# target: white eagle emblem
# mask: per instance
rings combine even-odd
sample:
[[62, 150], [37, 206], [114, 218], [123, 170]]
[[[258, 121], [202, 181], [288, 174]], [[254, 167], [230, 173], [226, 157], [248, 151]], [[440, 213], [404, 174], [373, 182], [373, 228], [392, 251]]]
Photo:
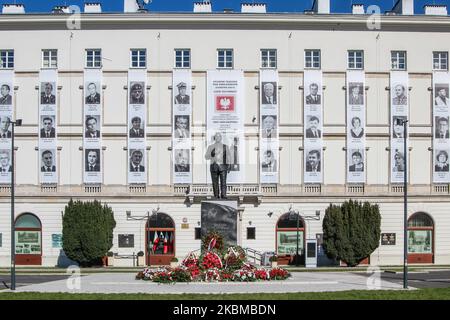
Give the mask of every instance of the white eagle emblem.
[[223, 98], [221, 98], [219, 102], [221, 107], [221, 109], [222, 109], [226, 110], [230, 108], [231, 102], [229, 98], [225, 97]]

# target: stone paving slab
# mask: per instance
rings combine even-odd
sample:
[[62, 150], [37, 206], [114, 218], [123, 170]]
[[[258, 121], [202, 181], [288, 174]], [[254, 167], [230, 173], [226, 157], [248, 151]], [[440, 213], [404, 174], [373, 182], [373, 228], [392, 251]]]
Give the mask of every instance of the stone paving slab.
[[236, 293], [276, 293], [299, 292], [325, 292], [351, 290], [370, 290], [379, 280], [379, 286], [374, 289], [391, 290], [403, 289], [400, 284], [379, 279], [375, 281], [370, 277], [350, 273], [334, 272], [303, 272], [292, 274], [292, 277], [284, 281], [256, 282], [207, 283], [201, 282], [166, 284], [159, 284], [148, 281], [135, 280], [135, 273], [93, 274], [80, 277], [81, 289], [70, 289], [66, 283], [75, 283], [74, 279], [53, 281], [44, 283], [25, 286], [17, 288], [16, 292], [56, 292], [79, 293], [133, 293], [166, 294], [194, 293], [209, 294]]

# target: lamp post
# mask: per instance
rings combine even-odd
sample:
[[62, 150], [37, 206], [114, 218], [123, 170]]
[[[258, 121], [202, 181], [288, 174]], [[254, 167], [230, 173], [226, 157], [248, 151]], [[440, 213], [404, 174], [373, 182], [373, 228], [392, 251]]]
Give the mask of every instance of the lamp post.
[[407, 209], [408, 205], [407, 192], [407, 187], [408, 179], [407, 181], [408, 169], [407, 171], [408, 165], [408, 157], [407, 134], [407, 126], [408, 120], [399, 119], [404, 128], [404, 231], [404, 241], [403, 274], [403, 288], [406, 289], [408, 288], [408, 263], [407, 234], [407, 225], [408, 227], [407, 218]]
[[16, 288], [15, 260], [15, 200], [15, 155], [14, 138], [15, 126], [22, 126], [22, 119], [16, 119], [16, 121], [11, 121], [11, 272], [10, 270], [11, 276], [11, 290], [15, 290]]
[[[131, 211], [126, 211], [126, 214], [127, 220], [147, 220], [147, 224], [149, 222], [151, 217], [155, 215], [156, 220], [159, 210], [159, 205], [158, 207], [155, 211], [155, 209], [152, 210], [152, 214], [151, 216], [148, 210], [145, 216], [132, 216], [132, 215]], [[150, 265], [150, 261], [151, 249], [149, 248], [147, 248], [148, 254], [148, 265]], [[147, 241], [149, 240], [150, 236], [150, 234], [148, 234]]]

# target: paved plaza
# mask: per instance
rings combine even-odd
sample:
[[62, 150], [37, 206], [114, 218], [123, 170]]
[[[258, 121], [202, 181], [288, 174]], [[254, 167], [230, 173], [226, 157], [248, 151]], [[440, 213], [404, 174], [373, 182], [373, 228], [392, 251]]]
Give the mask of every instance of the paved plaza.
[[368, 290], [372, 289], [389, 290], [402, 289], [402, 284], [383, 280], [377, 273], [369, 277], [364, 274], [337, 272], [294, 272], [289, 280], [281, 281], [259, 282], [237, 282], [221, 283], [213, 282], [209, 283], [201, 282], [166, 284], [160, 284], [147, 281], [135, 280], [135, 273], [100, 273], [87, 275], [77, 279], [72, 278], [22, 286], [17, 288], [16, 292], [55, 292], [78, 293], [137, 293], [160, 294], [198, 293], [207, 294], [238, 293], [278, 293], [301, 292], [323, 292], [353, 290]]

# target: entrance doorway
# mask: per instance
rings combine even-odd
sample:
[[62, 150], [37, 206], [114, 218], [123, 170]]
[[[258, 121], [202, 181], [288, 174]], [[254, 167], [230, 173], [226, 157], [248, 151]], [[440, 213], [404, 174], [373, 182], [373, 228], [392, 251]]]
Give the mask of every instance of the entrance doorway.
[[431, 216], [423, 212], [417, 212], [408, 219], [408, 263], [434, 263], [434, 223]]
[[38, 217], [31, 213], [25, 213], [16, 218], [15, 225], [15, 242], [16, 264], [19, 265], [42, 265], [42, 226]]
[[279, 258], [277, 264], [284, 265], [295, 263], [294, 258], [296, 254], [297, 246], [297, 238], [298, 236], [298, 241], [299, 263], [304, 265], [305, 261], [305, 252], [304, 248], [305, 238], [305, 224], [302, 218], [299, 218], [298, 230], [297, 227], [297, 220], [296, 216], [289, 213], [285, 213], [278, 219], [276, 227], [276, 252]]
[[172, 218], [167, 214], [158, 212], [149, 217], [146, 226], [146, 265], [169, 265], [172, 258], [175, 257], [175, 224]]

